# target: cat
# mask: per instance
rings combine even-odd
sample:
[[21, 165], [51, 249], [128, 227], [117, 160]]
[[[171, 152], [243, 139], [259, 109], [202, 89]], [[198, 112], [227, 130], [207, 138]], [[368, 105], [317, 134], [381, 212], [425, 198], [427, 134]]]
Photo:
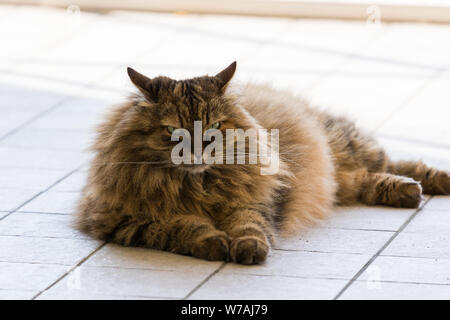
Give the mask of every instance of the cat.
[[[99, 127], [97, 138], [92, 148], [95, 154], [77, 211], [76, 222], [79, 229], [96, 238], [127, 246], [138, 246], [163, 250], [209, 260], [231, 261], [243, 264], [258, 264], [264, 262], [277, 237], [293, 234], [319, 220], [327, 217], [335, 205], [348, 205], [359, 203], [370, 205], [385, 205], [404, 208], [416, 208], [420, 205], [423, 193], [448, 195], [450, 191], [450, 177], [448, 172], [431, 168], [421, 162], [409, 161], [392, 161], [374, 139], [357, 128], [353, 122], [312, 107], [300, 97], [262, 85], [234, 85], [230, 83], [236, 69], [236, 61], [214, 76], [204, 76], [179, 81], [162, 76], [151, 79], [128, 67], [128, 75], [138, 90], [128, 101], [114, 109]], [[174, 164], [171, 160], [171, 151], [176, 143], [170, 138], [176, 127], [192, 131], [194, 121], [202, 121], [203, 129], [214, 128], [223, 132], [232, 128], [250, 129], [254, 128], [279, 129], [278, 153], [280, 170], [275, 174], [262, 175], [258, 164]]]

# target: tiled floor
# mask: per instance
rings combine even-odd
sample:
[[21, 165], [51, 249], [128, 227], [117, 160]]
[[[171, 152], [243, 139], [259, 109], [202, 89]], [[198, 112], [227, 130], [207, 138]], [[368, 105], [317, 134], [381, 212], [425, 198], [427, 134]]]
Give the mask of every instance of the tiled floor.
[[391, 24], [378, 27], [359, 22], [352, 22], [114, 12], [103, 14], [82, 12], [79, 17], [68, 14], [65, 10], [25, 7], [0, 6], [0, 269], [0, 298], [35, 299], [71, 298], [128, 299], [209, 299], [222, 298], [245, 299], [272, 298], [276, 299], [429, 298], [450, 299], [450, 197], [427, 197], [419, 210], [405, 210], [380, 207], [338, 208], [331, 219], [297, 237], [279, 242], [264, 265], [249, 267], [201, 260], [152, 250], [124, 248], [90, 239], [73, 229], [71, 225], [74, 207], [86, 177], [86, 165], [90, 156], [85, 150], [92, 138], [92, 127], [112, 104], [119, 102], [131, 89], [125, 70], [128, 64], [150, 75], [165, 74], [176, 78], [216, 72], [234, 60], [238, 60], [237, 80], [271, 81], [274, 86], [288, 88], [335, 112], [348, 114], [368, 130], [374, 132], [395, 158], [420, 158], [450, 171], [450, 48], [449, 43], [450, 25]]

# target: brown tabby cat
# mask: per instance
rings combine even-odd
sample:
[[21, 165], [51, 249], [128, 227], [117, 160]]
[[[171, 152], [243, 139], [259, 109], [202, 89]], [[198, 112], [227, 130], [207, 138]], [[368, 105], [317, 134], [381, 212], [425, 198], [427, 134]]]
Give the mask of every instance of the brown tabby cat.
[[[450, 193], [450, 177], [448, 173], [428, 167], [420, 162], [392, 162], [371, 137], [365, 135], [350, 121], [311, 108], [304, 101], [285, 92], [277, 91], [265, 86], [248, 85], [232, 90], [228, 85], [236, 69], [235, 62], [215, 76], [206, 76], [179, 81], [164, 77], [148, 78], [130, 68], [128, 72], [131, 80], [140, 92], [124, 104], [115, 109], [101, 126], [93, 149], [96, 153], [78, 211], [77, 222], [80, 229], [97, 238], [128, 246], [140, 246], [164, 250], [210, 260], [229, 260], [244, 264], [256, 264], [264, 261], [276, 235], [291, 233], [310, 223], [327, 216], [334, 204], [350, 204], [357, 203], [412, 208], [419, 207], [423, 193], [446, 195]], [[204, 130], [213, 127], [225, 132], [226, 128], [279, 128], [279, 144], [280, 172], [274, 175], [260, 175], [260, 166], [247, 164], [176, 165], [171, 162], [171, 151], [175, 143], [171, 141], [171, 132], [176, 128], [185, 128], [192, 133], [194, 120], [202, 120]]]

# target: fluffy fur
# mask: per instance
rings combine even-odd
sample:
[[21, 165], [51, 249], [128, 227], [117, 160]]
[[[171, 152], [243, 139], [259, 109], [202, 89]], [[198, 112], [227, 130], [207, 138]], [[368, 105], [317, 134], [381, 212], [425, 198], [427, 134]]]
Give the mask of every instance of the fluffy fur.
[[[218, 74], [179, 81], [164, 77], [148, 78], [129, 68], [130, 78], [139, 90], [129, 101], [114, 109], [99, 128], [98, 136], [92, 150], [96, 153], [77, 213], [77, 227], [94, 237], [128, 246], [141, 246], [164, 250], [210, 260], [230, 260], [238, 263], [251, 264], [263, 262], [277, 235], [291, 234], [319, 219], [325, 218], [335, 204], [377, 204], [413, 208], [418, 206], [423, 192], [433, 194], [450, 194], [450, 178], [448, 173], [431, 168], [419, 162], [392, 162], [371, 137], [364, 134], [350, 121], [312, 108], [302, 99], [266, 86], [247, 85], [234, 88], [228, 86], [236, 67], [234, 63]], [[275, 175], [261, 175], [259, 165], [174, 165], [169, 158], [173, 147], [167, 127], [185, 128], [192, 132], [194, 120], [202, 120], [204, 128], [220, 121], [222, 132], [229, 128], [256, 128], [279, 129], [280, 172]]]

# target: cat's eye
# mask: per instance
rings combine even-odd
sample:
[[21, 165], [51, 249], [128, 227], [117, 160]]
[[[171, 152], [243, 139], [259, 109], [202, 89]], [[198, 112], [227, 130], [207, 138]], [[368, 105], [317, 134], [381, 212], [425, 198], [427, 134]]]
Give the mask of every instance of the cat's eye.
[[219, 129], [221, 125], [221, 123], [219, 122], [217, 122], [213, 124], [208, 128], [211, 129]]
[[172, 134], [175, 130], [175, 128], [171, 126], [167, 126], [166, 128], [169, 133]]

